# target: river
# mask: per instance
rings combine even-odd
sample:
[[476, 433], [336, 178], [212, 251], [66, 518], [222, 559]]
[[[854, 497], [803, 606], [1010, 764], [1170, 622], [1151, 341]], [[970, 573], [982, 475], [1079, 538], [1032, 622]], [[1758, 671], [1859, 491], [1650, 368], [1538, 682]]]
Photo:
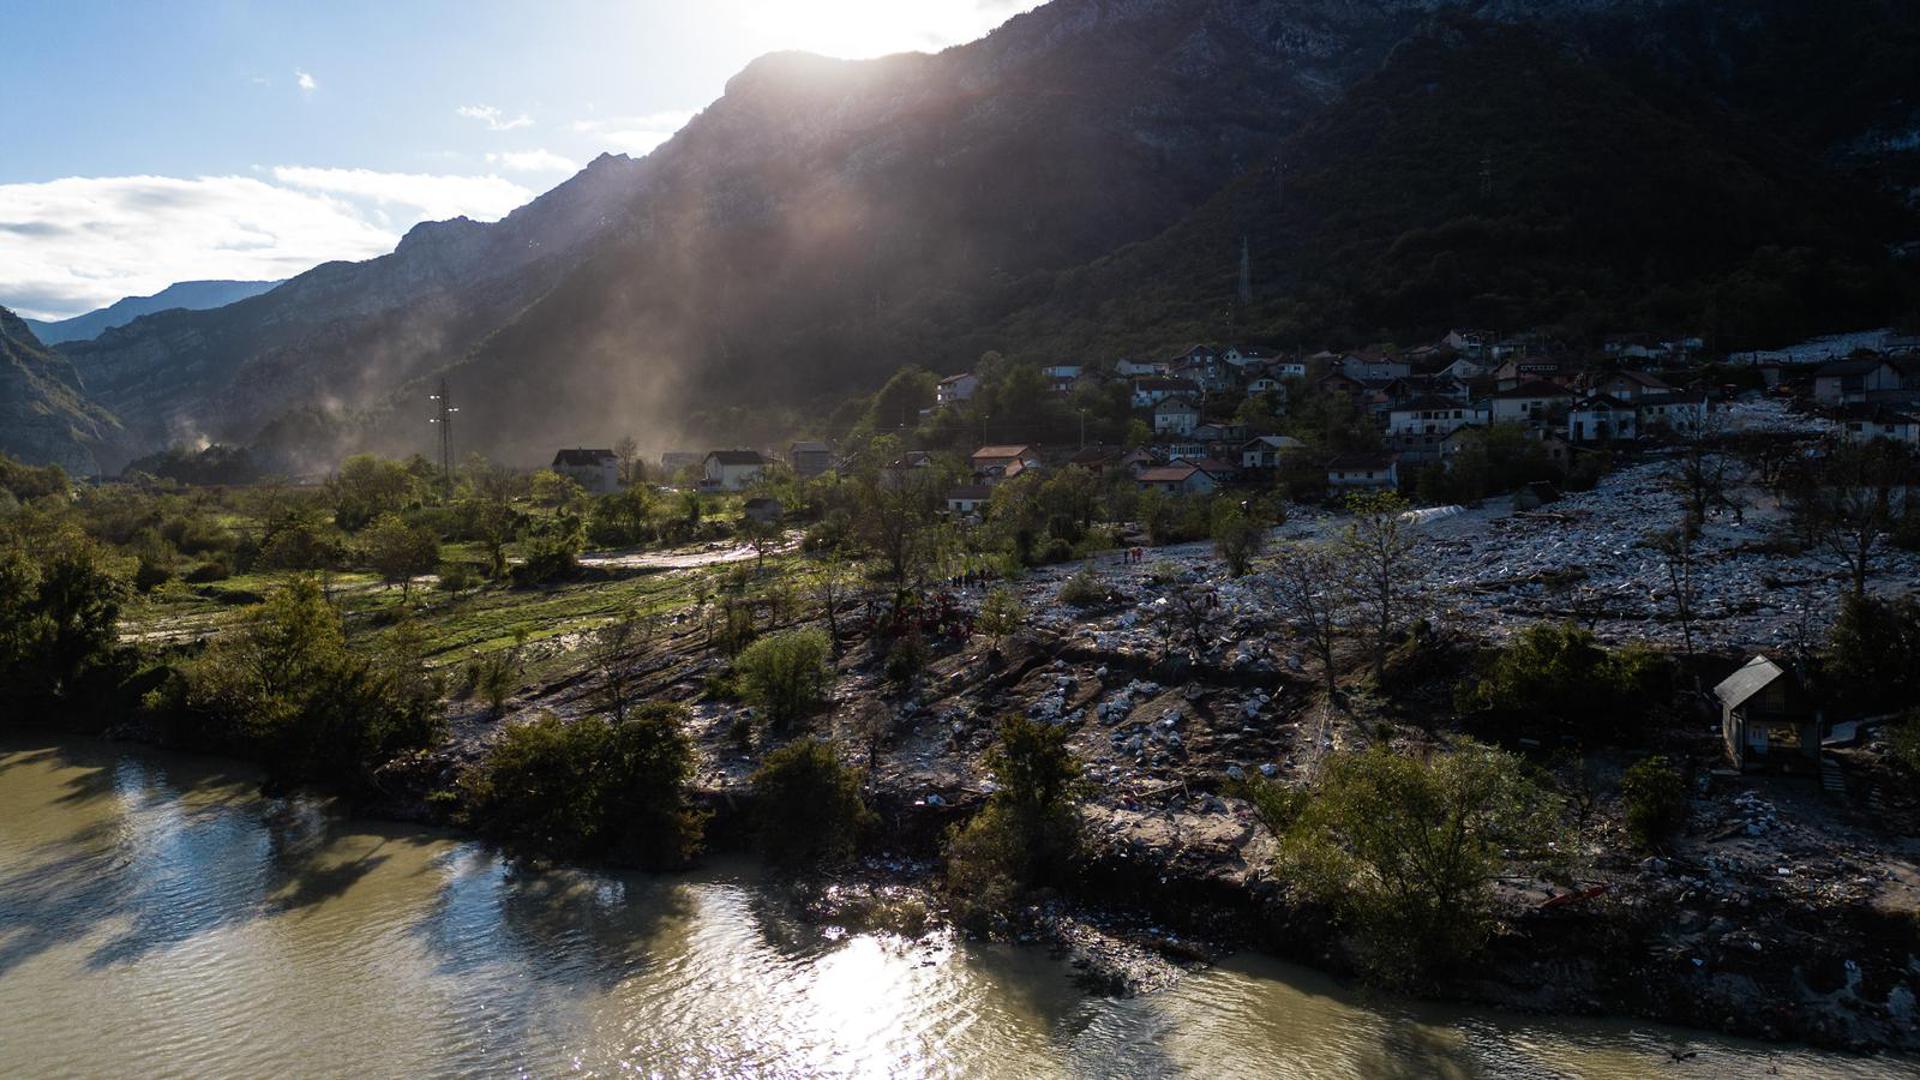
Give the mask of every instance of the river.
[[337, 818], [319, 800], [264, 800], [245, 766], [119, 745], [15, 738], [0, 744], [0, 1075], [25, 1077], [616, 1076], [1560, 1077], [1917, 1076], [1911, 1067], [1616, 1021], [1547, 1020], [1368, 1000], [1308, 971], [1256, 957], [1241, 957], [1156, 994], [1122, 1001], [1082, 992], [1060, 962], [1018, 947], [839, 933], [797, 921], [747, 864], [723, 861], [702, 872], [668, 876], [520, 871], [479, 844], [429, 830]]

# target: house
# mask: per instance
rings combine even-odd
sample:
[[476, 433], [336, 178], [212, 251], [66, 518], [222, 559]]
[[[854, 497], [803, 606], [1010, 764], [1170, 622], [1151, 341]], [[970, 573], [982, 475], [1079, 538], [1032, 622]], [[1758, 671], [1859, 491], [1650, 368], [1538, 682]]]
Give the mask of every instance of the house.
[[1220, 481], [1194, 463], [1186, 461], [1176, 461], [1167, 465], [1144, 468], [1136, 476], [1136, 481], [1142, 489], [1156, 489], [1173, 494], [1206, 494], [1217, 490], [1220, 485]]
[[1244, 370], [1265, 367], [1274, 359], [1275, 353], [1270, 349], [1253, 346], [1234, 346], [1228, 348], [1223, 355], [1227, 363]]
[[757, 497], [746, 500], [743, 509], [743, 515], [747, 520], [766, 525], [779, 525], [783, 516], [783, 506], [778, 499], [767, 497]]
[[985, 485], [962, 485], [950, 489], [946, 496], [946, 508], [951, 513], [959, 515], [972, 515], [982, 512], [991, 498], [992, 489]]
[[1185, 397], [1172, 397], [1158, 403], [1152, 411], [1153, 429], [1156, 435], [1191, 435], [1199, 424], [1201, 414], [1199, 408]]
[[1887, 439], [1913, 446], [1920, 446], [1920, 415], [1872, 404], [1855, 404], [1841, 407], [1837, 415], [1842, 438], [1851, 443], [1863, 443], [1878, 439]]
[[1342, 374], [1366, 382], [1385, 381], [1408, 376], [1412, 371], [1410, 363], [1395, 353], [1369, 350], [1347, 356], [1342, 359], [1340, 369]]
[[1302, 448], [1304, 444], [1295, 439], [1285, 436], [1266, 435], [1253, 438], [1242, 445], [1240, 449], [1241, 468], [1248, 470], [1278, 468], [1283, 454]]
[[1675, 388], [1651, 374], [1637, 371], [1619, 371], [1594, 380], [1591, 390], [1593, 394], [1607, 396], [1618, 402], [1631, 402], [1645, 396], [1676, 393]]
[[960, 373], [940, 380], [936, 385], [936, 406], [946, 407], [970, 400], [978, 390], [979, 382], [978, 377], [971, 373]]
[[1183, 457], [1170, 460], [1169, 464], [1190, 464], [1197, 467], [1217, 483], [1227, 483], [1236, 480], [1240, 471], [1236, 464], [1212, 457]]
[[802, 441], [791, 444], [789, 452], [789, 461], [795, 475], [802, 479], [812, 478], [831, 470], [834, 466], [832, 450], [826, 443], [817, 441]]
[[1492, 423], [1527, 422], [1544, 422], [1554, 414], [1570, 406], [1573, 399], [1571, 392], [1558, 384], [1542, 380], [1533, 380], [1497, 392], [1492, 396], [1490, 418]]
[[1643, 395], [1633, 403], [1637, 411], [1639, 429], [1643, 435], [1668, 434], [1684, 437], [1701, 434], [1707, 425], [1708, 407], [1704, 394], [1688, 394], [1674, 391], [1667, 393]]
[[1813, 393], [1815, 400], [1828, 405], [1865, 401], [1870, 391], [1900, 389], [1902, 384], [1899, 369], [1878, 356], [1858, 356], [1853, 358], [1831, 362], [1815, 369], [1813, 381]]
[[1334, 457], [1327, 465], [1327, 485], [1335, 491], [1397, 488], [1399, 483], [1396, 458], [1389, 454], [1348, 454]]
[[1421, 396], [1393, 406], [1388, 411], [1388, 433], [1398, 435], [1434, 435], [1443, 436], [1462, 426], [1473, 424], [1475, 420], [1475, 411], [1464, 402], [1436, 396]]
[[1234, 422], [1210, 422], [1197, 425], [1191, 433], [1195, 439], [1208, 444], [1225, 443], [1238, 444], [1243, 442], [1250, 436], [1246, 424]]
[[1287, 388], [1284, 381], [1270, 374], [1260, 374], [1251, 379], [1245, 388], [1248, 395], [1270, 395], [1283, 405], [1286, 401]]
[[1141, 361], [1122, 358], [1114, 364], [1114, 373], [1121, 377], [1160, 376], [1168, 373], [1170, 365], [1161, 361]]
[[556, 453], [550, 466], [552, 471], [573, 480], [589, 493], [602, 494], [617, 490], [619, 486], [619, 466], [617, 457], [611, 449], [592, 449], [576, 448], [560, 450]]
[[1568, 415], [1568, 439], [1577, 444], [1606, 443], [1616, 441], [1633, 441], [1639, 437], [1638, 410], [1633, 406], [1608, 395], [1601, 394], [1582, 399], [1572, 406]]
[[1115, 468], [1136, 476], [1140, 470], [1151, 466], [1156, 462], [1151, 454], [1142, 448], [1136, 448], [1121, 455], [1115, 464]]
[[769, 463], [757, 450], [711, 450], [702, 462], [704, 477], [701, 486], [704, 490], [738, 491], [758, 481]]
[[991, 445], [981, 447], [970, 456], [969, 463], [976, 479], [989, 484], [1016, 476], [1030, 467], [1037, 466], [1040, 460], [1036, 449], [1026, 444], [1012, 445]]
[[1355, 399], [1363, 398], [1367, 392], [1367, 386], [1359, 380], [1338, 372], [1332, 372], [1315, 381], [1312, 385], [1314, 389], [1331, 394], [1337, 394]]
[[1079, 365], [1052, 365], [1042, 369], [1041, 374], [1048, 382], [1052, 390], [1058, 393], [1065, 393], [1072, 390], [1075, 382], [1083, 374], [1084, 368]]
[[1468, 329], [1452, 329], [1443, 337], [1442, 344], [1464, 357], [1471, 359], [1477, 359], [1483, 357], [1495, 335], [1488, 332]]
[[1453, 378], [1464, 383], [1480, 377], [1488, 372], [1488, 367], [1463, 355], [1441, 369], [1437, 374]]
[[1730, 763], [1740, 770], [1816, 771], [1819, 767], [1821, 751], [1821, 717], [1797, 678], [1764, 655], [1756, 655], [1713, 689], [1722, 706], [1722, 735]]
[[1136, 377], [1132, 385], [1131, 407], [1138, 409], [1152, 408], [1170, 397], [1197, 397], [1201, 391], [1199, 385], [1190, 379], [1162, 376]]

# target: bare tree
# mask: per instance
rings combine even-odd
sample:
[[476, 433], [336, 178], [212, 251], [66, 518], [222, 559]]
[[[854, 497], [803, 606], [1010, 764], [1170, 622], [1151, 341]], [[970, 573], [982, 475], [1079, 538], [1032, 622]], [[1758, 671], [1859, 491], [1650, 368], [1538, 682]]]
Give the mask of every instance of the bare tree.
[[617, 723], [623, 721], [633, 697], [633, 676], [629, 662], [651, 636], [653, 622], [630, 607], [593, 632], [588, 644], [589, 662], [600, 678], [598, 695], [606, 711]]
[[620, 483], [624, 485], [631, 485], [645, 480], [644, 466], [639, 455], [637, 442], [630, 434], [620, 438], [615, 444], [613, 449], [618, 463], [618, 475]]
[[1341, 570], [1337, 557], [1324, 545], [1292, 545], [1277, 552], [1264, 579], [1267, 593], [1276, 610], [1302, 638], [1320, 665], [1329, 705], [1337, 700], [1337, 677], [1335, 649], [1347, 600], [1340, 586]]
[[840, 650], [840, 632], [837, 619], [838, 606], [845, 601], [852, 582], [852, 577], [845, 563], [836, 555], [830, 555], [819, 564], [813, 582], [813, 592], [823, 611], [827, 624], [832, 653], [837, 656]]
[[1395, 492], [1377, 492], [1350, 496], [1347, 503], [1354, 517], [1338, 543], [1339, 564], [1345, 572], [1353, 600], [1373, 629], [1374, 674], [1377, 680], [1384, 675], [1386, 655], [1411, 590], [1412, 558], [1417, 546], [1417, 537], [1403, 517], [1409, 503]]
[[1690, 659], [1694, 656], [1693, 625], [1698, 588], [1694, 570], [1694, 531], [1684, 526], [1656, 535], [1650, 539], [1650, 545], [1663, 554], [1675, 613], [1682, 629], [1685, 655]]
[[1864, 445], [1840, 447], [1821, 460], [1804, 469], [1789, 483], [1790, 501], [1797, 525], [1814, 546], [1831, 555], [1849, 575], [1854, 596], [1864, 596], [1873, 565], [1887, 544], [1890, 533], [1903, 513], [1908, 512], [1909, 491], [1920, 478], [1912, 452], [1888, 440], [1875, 440]]

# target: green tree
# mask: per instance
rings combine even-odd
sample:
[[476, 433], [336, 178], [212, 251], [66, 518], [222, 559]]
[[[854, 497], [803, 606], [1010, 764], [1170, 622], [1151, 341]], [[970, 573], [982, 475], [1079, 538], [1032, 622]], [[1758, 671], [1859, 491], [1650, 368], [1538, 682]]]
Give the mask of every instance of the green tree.
[[1687, 815], [1687, 796], [1684, 779], [1665, 757], [1655, 756], [1638, 762], [1626, 770], [1622, 780], [1622, 795], [1626, 811], [1626, 826], [1635, 843], [1643, 848], [1655, 847], [1685, 824]]
[[1212, 535], [1217, 553], [1227, 567], [1230, 576], [1237, 578], [1246, 575], [1265, 543], [1266, 528], [1238, 507], [1224, 500], [1217, 504], [1212, 520]]
[[975, 923], [1008, 913], [1028, 888], [1062, 880], [1077, 858], [1080, 845], [1080, 822], [1077, 804], [1079, 764], [1069, 748], [1067, 728], [1036, 723], [1015, 713], [999, 723], [996, 742], [985, 761], [997, 784], [984, 809], [949, 834], [946, 886], [963, 918]]
[[1006, 637], [1019, 631], [1024, 624], [1028, 613], [1017, 592], [1003, 585], [992, 590], [982, 602], [974, 627], [989, 638], [990, 648], [997, 651]]
[[378, 518], [361, 534], [361, 541], [369, 564], [387, 584], [400, 583], [403, 588], [403, 601], [409, 598], [412, 578], [432, 572], [439, 566], [440, 546], [438, 536], [431, 527], [410, 525], [398, 515], [389, 513]]
[[783, 731], [794, 721], [808, 715], [822, 704], [829, 670], [827, 664], [831, 646], [824, 631], [809, 628], [786, 631], [758, 639], [746, 647], [733, 662], [743, 698], [761, 711], [772, 728]]
[[78, 530], [70, 521], [23, 509], [0, 521], [0, 703], [9, 717], [30, 720], [64, 719], [81, 706], [96, 702], [124, 678], [125, 658], [118, 651], [117, 624], [128, 588], [107, 549]]
[[1916, 669], [1915, 658], [1920, 656], [1920, 600], [1911, 596], [1890, 600], [1850, 593], [1844, 597], [1823, 658], [1839, 704], [1856, 710], [1875, 712], [1902, 707], [1920, 697], [1920, 669]]
[[1523, 854], [1540, 850], [1557, 831], [1558, 799], [1535, 783], [1523, 761], [1511, 754], [1464, 739], [1426, 760], [1402, 756], [1381, 745], [1363, 752], [1338, 752], [1328, 757], [1317, 780], [1309, 788], [1293, 789], [1258, 780], [1245, 789], [1259, 816], [1281, 841], [1280, 871], [1302, 897], [1335, 906], [1357, 933], [1366, 968], [1387, 982], [1414, 983], [1473, 953], [1482, 944], [1491, 924], [1490, 888], [1508, 850]]
[[1528, 730], [1558, 730], [1601, 741], [1644, 727], [1650, 714], [1667, 699], [1671, 669], [1662, 657], [1641, 645], [1608, 651], [1591, 634], [1570, 624], [1539, 623], [1528, 627], [1483, 661], [1477, 676], [1456, 688], [1456, 706], [1464, 712], [1482, 712]]
[[335, 509], [335, 523], [342, 529], [356, 531], [383, 514], [399, 511], [417, 496], [417, 480], [402, 463], [364, 454], [346, 458], [328, 485]]
[[831, 743], [807, 737], [770, 752], [751, 778], [758, 847], [767, 860], [786, 867], [822, 867], [844, 863], [855, 854], [860, 833], [874, 818], [862, 800], [860, 773], [840, 760]]

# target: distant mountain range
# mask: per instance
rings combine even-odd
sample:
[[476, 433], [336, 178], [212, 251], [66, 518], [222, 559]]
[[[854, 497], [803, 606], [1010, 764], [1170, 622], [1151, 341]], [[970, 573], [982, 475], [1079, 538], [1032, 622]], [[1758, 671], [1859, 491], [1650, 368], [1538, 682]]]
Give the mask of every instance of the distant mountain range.
[[[1076, 361], [1206, 338], [1313, 344], [1436, 333], [1454, 320], [1489, 326], [1705, 330], [1730, 347], [1885, 321], [1914, 309], [1914, 275], [1898, 255], [1920, 232], [1903, 196], [1920, 188], [1920, 24], [1898, 0], [1055, 0], [965, 47], [853, 63], [785, 53], [756, 60], [677, 136], [641, 161], [609, 156], [500, 222], [423, 224], [380, 260], [322, 266], [264, 294], [209, 311], [165, 311], [62, 348], [92, 399], [122, 420], [104, 464], [197, 436], [257, 445], [296, 470], [362, 447], [403, 453], [426, 444], [425, 389], [444, 375], [461, 401], [464, 447], [520, 463], [629, 432], [652, 444], [737, 436], [736, 408], [813, 410], [907, 362], [956, 371], [987, 350]], [[1239, 298], [1241, 251], [1246, 250], [1253, 295]]]
[[50, 345], [93, 338], [106, 330], [128, 324], [140, 316], [171, 309], [202, 310], [217, 308], [267, 291], [278, 285], [280, 281], [239, 281], [209, 280], [176, 283], [151, 296], [124, 298], [104, 308], [66, 319], [47, 321], [23, 319], [42, 343]]

